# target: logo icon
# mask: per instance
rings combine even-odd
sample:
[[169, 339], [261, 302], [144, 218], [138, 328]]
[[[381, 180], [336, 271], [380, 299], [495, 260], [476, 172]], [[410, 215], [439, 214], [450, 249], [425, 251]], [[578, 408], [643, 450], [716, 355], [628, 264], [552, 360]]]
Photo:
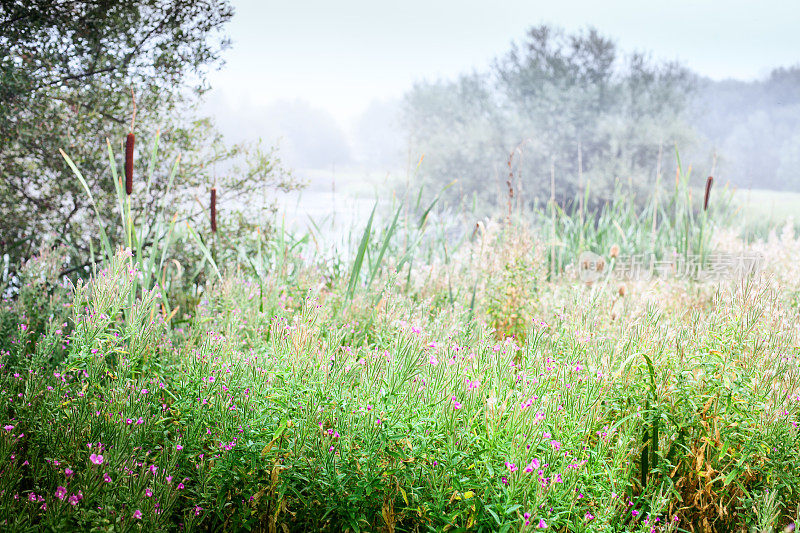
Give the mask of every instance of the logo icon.
[[596, 281], [602, 277], [606, 269], [607, 263], [603, 257], [595, 253], [588, 251], [583, 251], [578, 258], [578, 264], [579, 276], [582, 281], [587, 283], [591, 283]]

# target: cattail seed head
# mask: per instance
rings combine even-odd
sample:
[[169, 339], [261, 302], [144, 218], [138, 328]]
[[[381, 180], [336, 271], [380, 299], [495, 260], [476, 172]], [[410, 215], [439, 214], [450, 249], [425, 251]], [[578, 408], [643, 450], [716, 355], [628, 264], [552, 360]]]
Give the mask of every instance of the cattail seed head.
[[713, 177], [710, 175], [707, 179], [705, 190], [704, 199], [704, 211], [708, 210], [708, 205], [710, 196], [710, 192], [713, 182]]
[[133, 160], [135, 137], [132, 132], [127, 135], [126, 142], [125, 171], [125, 187], [127, 195], [131, 195], [133, 187], [133, 166], [134, 158]]
[[217, 228], [216, 219], [216, 188], [212, 186], [210, 196], [210, 211], [211, 229], [212, 233], [216, 233]]

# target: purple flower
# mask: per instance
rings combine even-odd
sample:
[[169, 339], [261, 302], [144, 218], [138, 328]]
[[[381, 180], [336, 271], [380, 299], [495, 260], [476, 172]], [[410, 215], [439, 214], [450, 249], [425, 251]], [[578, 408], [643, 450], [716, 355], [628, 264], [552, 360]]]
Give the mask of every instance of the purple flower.
[[90, 460], [93, 464], [97, 465], [101, 465], [104, 461], [103, 455], [95, 454], [91, 454], [90, 456]]
[[62, 486], [58, 486], [55, 495], [59, 500], [64, 500], [64, 497], [65, 499], [67, 493], [67, 489], [66, 488]]
[[535, 458], [525, 467], [524, 471], [527, 473], [531, 473], [535, 470], [539, 468], [540, 464], [539, 460]]
[[135, 512], [134, 510], [133, 517], [135, 519], [141, 519], [142, 517], [142, 513], [138, 508]]

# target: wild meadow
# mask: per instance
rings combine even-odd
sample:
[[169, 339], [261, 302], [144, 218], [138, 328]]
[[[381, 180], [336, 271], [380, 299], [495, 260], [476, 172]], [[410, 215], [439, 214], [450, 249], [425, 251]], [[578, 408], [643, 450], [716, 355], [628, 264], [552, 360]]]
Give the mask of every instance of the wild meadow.
[[[214, 193], [209, 227], [182, 225], [164, 204], [151, 218], [135, 217], [137, 192], [126, 185], [109, 145], [110, 169], [119, 196], [115, 214], [96, 212], [100, 228], [119, 225], [117, 242], [103, 231], [95, 237], [94, 262], [75, 275], [61, 276], [65, 250], [58, 246], [44, 247], [5, 282], [0, 322], [0, 521], [7, 531], [224, 531], [775, 531], [792, 530], [800, 509], [800, 366], [800, 238], [791, 223], [745, 238], [730, 193], [707, 182], [678, 167], [675, 184], [656, 188], [646, 201], [635, 201], [622, 191], [596, 211], [564, 210], [552, 201], [538, 212], [503, 211], [452, 237], [431, 221], [449, 218], [437, 205], [397, 203], [353, 229], [351, 249], [325, 254], [313, 230], [301, 236], [277, 226], [268, 234], [236, 235], [217, 225]], [[709, 266], [715, 254], [760, 256], [760, 269], [707, 278], [676, 271], [681, 259]], [[636, 254], [649, 254], [670, 267], [659, 275], [617, 278], [614, 267]], [[603, 258], [598, 272], [586, 281], [578, 256], [588, 250]], [[180, 245], [197, 250], [198, 264], [181, 264], [171, 256]], [[85, 184], [78, 165], [64, 154], [77, 180]]]

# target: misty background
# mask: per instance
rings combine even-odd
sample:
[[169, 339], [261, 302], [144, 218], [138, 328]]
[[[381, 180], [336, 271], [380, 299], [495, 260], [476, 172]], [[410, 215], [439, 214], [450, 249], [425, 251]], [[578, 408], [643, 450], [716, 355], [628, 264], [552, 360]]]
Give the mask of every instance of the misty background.
[[[287, 201], [319, 215], [341, 194], [366, 200], [390, 185], [424, 186], [430, 195], [457, 179], [446, 198], [461, 205], [493, 205], [502, 197], [510, 153], [524, 201], [535, 203], [549, 198], [551, 166], [558, 182], [557, 197], [566, 204], [588, 186], [596, 202], [609, 198], [620, 184], [637, 189], [650, 187], [659, 174], [674, 172], [676, 147], [684, 163], [694, 166], [699, 184], [708, 174], [737, 188], [800, 191], [800, 62], [799, 9], [787, 2], [651, 2], [644, 11], [637, 3], [541, 2], [407, 2], [400, 6], [358, 1], [339, 4], [311, 1], [288, 3], [237, 1], [228, 30], [232, 41], [223, 69], [209, 73], [203, 112], [213, 117], [221, 132], [233, 141], [259, 139], [278, 146], [282, 158], [309, 187]], [[426, 157], [415, 173], [421, 155]]]

